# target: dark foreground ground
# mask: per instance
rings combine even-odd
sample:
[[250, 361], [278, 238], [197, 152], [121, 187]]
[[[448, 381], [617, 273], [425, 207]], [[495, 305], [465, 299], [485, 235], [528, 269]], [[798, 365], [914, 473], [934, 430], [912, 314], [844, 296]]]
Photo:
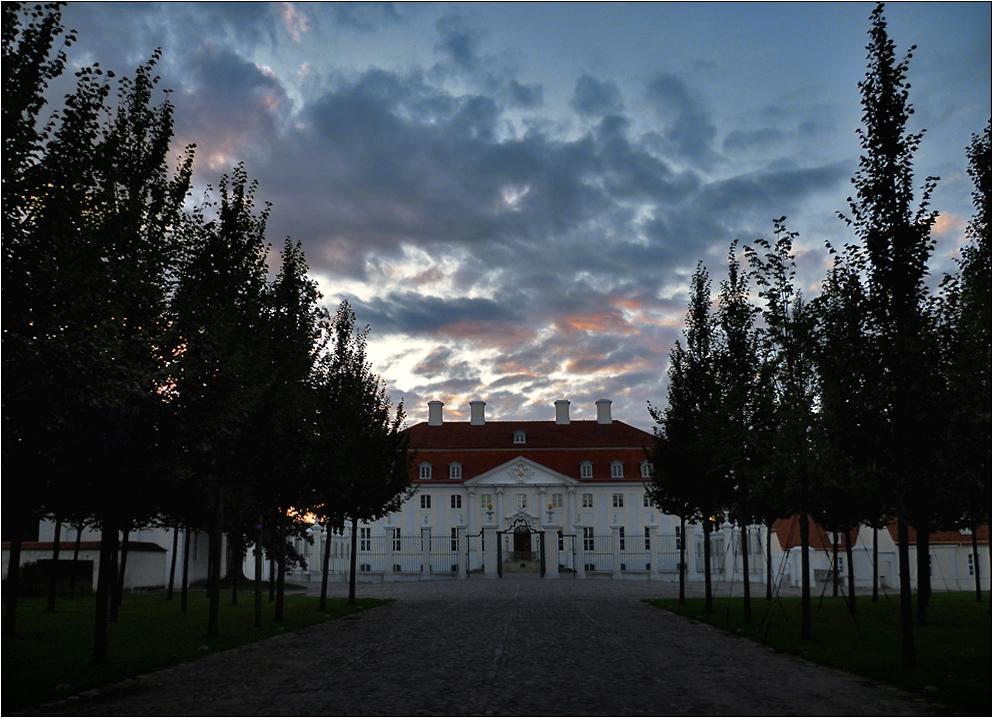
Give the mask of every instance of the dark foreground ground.
[[[483, 579], [359, 585], [359, 595], [398, 599], [389, 605], [151, 674], [126, 693], [64, 704], [52, 712], [79, 715], [235, 716], [262, 715], [493, 715], [544, 716], [571, 715], [622, 716], [713, 715], [812, 716], [919, 715], [945, 712], [887, 687], [771, 650], [647, 605], [640, 599], [677, 595], [675, 583], [595, 580], [542, 580], [537, 575], [511, 574], [500, 580]], [[335, 583], [332, 596], [345, 596], [348, 587]]]

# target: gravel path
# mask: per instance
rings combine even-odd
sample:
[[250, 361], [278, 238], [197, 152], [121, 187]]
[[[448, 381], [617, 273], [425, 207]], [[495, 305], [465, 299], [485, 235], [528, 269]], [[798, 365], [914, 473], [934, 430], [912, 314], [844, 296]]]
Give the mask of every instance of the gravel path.
[[[894, 690], [767, 649], [649, 606], [641, 598], [675, 596], [677, 587], [668, 583], [596, 580], [543, 580], [534, 575], [509, 575], [500, 580], [443, 581], [360, 585], [359, 596], [393, 597], [399, 601], [339, 621], [329, 622], [146, 676], [133, 692], [64, 705], [56, 710], [79, 715], [542, 715], [778, 715], [931, 715], [933, 708]], [[344, 596], [347, 587], [333, 584], [332, 596]]]

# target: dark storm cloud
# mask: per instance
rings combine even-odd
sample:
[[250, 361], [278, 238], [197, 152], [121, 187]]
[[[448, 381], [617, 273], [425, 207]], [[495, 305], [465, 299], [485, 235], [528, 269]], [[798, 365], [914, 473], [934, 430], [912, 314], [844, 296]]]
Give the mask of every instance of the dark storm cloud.
[[182, 102], [182, 111], [177, 118], [177, 138], [184, 142], [196, 142], [200, 151], [210, 164], [212, 156], [225, 156], [227, 168], [235, 163], [235, 157], [259, 156], [273, 141], [281, 125], [289, 115], [291, 105], [284, 88], [276, 78], [253, 63], [246, 61], [228, 49], [214, 45], [204, 45], [187, 60], [186, 90]]
[[608, 81], [601, 81], [591, 75], [583, 75], [577, 79], [570, 103], [572, 108], [581, 115], [592, 116], [601, 116], [611, 113], [618, 113], [623, 107], [620, 93], [615, 83]]
[[447, 299], [410, 292], [392, 292], [368, 302], [355, 299], [349, 299], [361, 323], [370, 325], [379, 333], [400, 332], [411, 335], [431, 336], [449, 326], [470, 323], [516, 324], [521, 322], [523, 318], [520, 314], [492, 300], [481, 298], [468, 298], [462, 297]]
[[447, 60], [463, 71], [468, 72], [476, 71], [478, 64], [478, 53], [483, 35], [482, 30], [472, 26], [460, 15], [454, 14], [441, 18], [435, 26], [439, 36], [435, 46], [436, 51]]
[[717, 129], [703, 102], [697, 95], [681, 78], [671, 74], [658, 75], [650, 84], [646, 96], [664, 125], [662, 136], [666, 140], [667, 149], [682, 159], [708, 166], [715, 160], [712, 144], [717, 134]]
[[337, 2], [331, 4], [334, 21], [339, 26], [350, 27], [365, 32], [373, 32], [385, 26], [403, 21], [403, 15], [396, 4], [391, 2]]
[[722, 142], [722, 149], [732, 152], [737, 151], [764, 150], [781, 142], [790, 136], [781, 130], [773, 128], [764, 128], [756, 130], [736, 130], [729, 133]]

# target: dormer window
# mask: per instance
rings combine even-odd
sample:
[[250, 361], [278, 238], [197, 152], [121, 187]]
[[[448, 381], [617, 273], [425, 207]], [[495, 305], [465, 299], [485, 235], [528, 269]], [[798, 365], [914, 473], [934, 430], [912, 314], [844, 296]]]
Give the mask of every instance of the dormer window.
[[592, 462], [588, 461], [583, 461], [580, 466], [580, 475], [581, 479], [591, 479], [593, 476], [593, 467]]
[[513, 442], [516, 444], [525, 444], [526, 440], [526, 434], [524, 430], [516, 430], [513, 434]]
[[622, 462], [618, 460], [616, 460], [611, 463], [611, 478], [624, 478], [624, 466]]
[[652, 464], [647, 460], [645, 460], [640, 463], [641, 475], [642, 478], [652, 478]]
[[449, 479], [462, 479], [462, 467], [461, 463], [457, 462], [452, 462], [449, 466]]
[[427, 462], [422, 462], [419, 467], [419, 479], [424, 480], [430, 480], [432, 477], [432, 465]]

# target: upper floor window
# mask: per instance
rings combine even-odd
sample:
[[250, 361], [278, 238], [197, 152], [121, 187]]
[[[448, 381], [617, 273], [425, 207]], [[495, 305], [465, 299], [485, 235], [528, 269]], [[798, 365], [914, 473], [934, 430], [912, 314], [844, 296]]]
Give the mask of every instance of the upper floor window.
[[450, 496], [450, 509], [462, 509], [462, 499], [461, 495], [455, 494]]
[[624, 495], [621, 493], [615, 493], [612, 497], [612, 503], [614, 508], [624, 508]]
[[644, 508], [648, 508], [652, 507], [652, 505], [648, 494], [643, 494], [643, 506]]
[[492, 507], [492, 494], [480, 494], [480, 509], [486, 509]]
[[644, 478], [652, 478], [652, 471], [653, 467], [652, 463], [647, 460], [643, 460], [640, 465], [641, 477]]
[[528, 505], [527, 499], [527, 495], [523, 494], [516, 494], [516, 509], [526, 509]]
[[422, 494], [420, 498], [421, 509], [431, 509], [431, 495], [426, 495]]
[[624, 467], [622, 461], [616, 460], [611, 463], [611, 478], [624, 478]]
[[360, 528], [359, 543], [359, 551], [370, 551], [371, 547], [371, 529], [367, 527]]
[[432, 466], [429, 462], [424, 462], [420, 464], [419, 471], [419, 478], [423, 480], [432, 478]]
[[561, 509], [563, 506], [563, 495], [560, 493], [556, 493], [551, 495], [551, 504], [554, 509]]
[[580, 477], [584, 479], [589, 479], [593, 477], [593, 466], [591, 461], [585, 461], [581, 462], [580, 469]]
[[516, 444], [524, 444], [526, 441], [526, 433], [522, 430], [516, 430], [513, 434], [513, 442]]
[[462, 467], [461, 463], [457, 462], [452, 462], [449, 466], [449, 479], [462, 479]]
[[583, 508], [593, 508], [594, 504], [593, 499], [593, 493], [582, 493], [582, 500], [581, 504]]

